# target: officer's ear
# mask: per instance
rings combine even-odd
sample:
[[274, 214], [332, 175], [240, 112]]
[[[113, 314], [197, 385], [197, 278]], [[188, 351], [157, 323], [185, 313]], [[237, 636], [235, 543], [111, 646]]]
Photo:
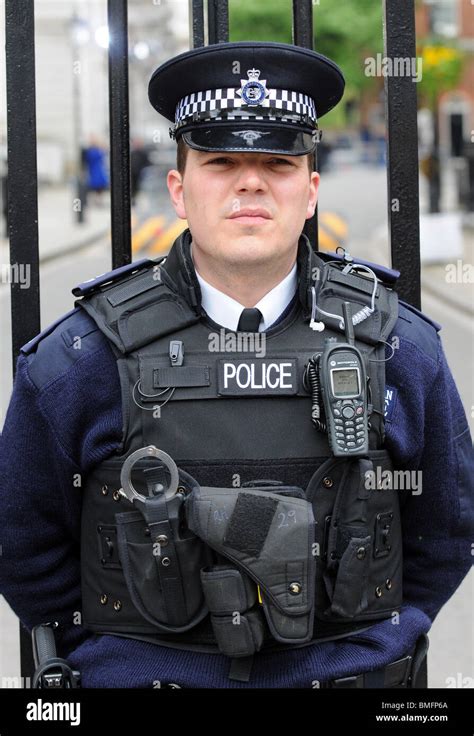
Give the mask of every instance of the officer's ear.
[[318, 198], [319, 185], [320, 181], [320, 176], [318, 172], [314, 171], [311, 174], [310, 179], [309, 196], [306, 217], [306, 219], [310, 219], [314, 214]]
[[177, 215], [181, 219], [187, 219], [184, 202], [183, 191], [183, 178], [179, 171], [173, 169], [168, 172], [167, 179], [167, 185], [169, 192], [171, 201]]

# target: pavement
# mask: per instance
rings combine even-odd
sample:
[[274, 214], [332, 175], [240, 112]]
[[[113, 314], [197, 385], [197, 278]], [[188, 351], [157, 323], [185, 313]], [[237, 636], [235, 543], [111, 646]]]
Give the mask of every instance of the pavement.
[[465, 226], [462, 231], [463, 239], [463, 249], [461, 258], [452, 259], [443, 263], [425, 265], [421, 271], [421, 284], [422, 288], [445, 303], [470, 317], [474, 317], [474, 229], [470, 226]]
[[[79, 223], [74, 209], [75, 195], [72, 189], [66, 186], [60, 187], [44, 186], [39, 189], [38, 200], [39, 259], [42, 264], [52, 261], [62, 256], [80, 251], [105, 239], [111, 241], [110, 193], [105, 192], [100, 199], [89, 197], [89, 203], [85, 209], [83, 222]], [[167, 196], [161, 191], [154, 196], [144, 195], [139, 201], [137, 207], [132, 209], [132, 244], [133, 260], [137, 260], [147, 255], [155, 256], [168, 251], [175, 239], [186, 226], [186, 221], [177, 219]], [[0, 263], [2, 267], [0, 274], [0, 288], [9, 282], [7, 277], [5, 265], [9, 263], [9, 243], [6, 237], [4, 222], [0, 220]]]
[[[421, 283], [422, 291], [427, 293], [449, 306], [469, 317], [474, 317], [474, 228], [472, 222], [467, 218], [459, 214], [461, 242], [454, 257], [448, 244], [444, 255], [431, 262], [421, 261]], [[388, 260], [382, 254], [389, 253], [387, 225], [385, 224], [376, 228], [365, 242], [360, 244], [360, 248], [354, 247], [354, 253], [369, 260], [389, 266]]]
[[[39, 253], [41, 262], [47, 262], [67, 253], [73, 252], [93, 243], [110, 232], [110, 201], [108, 192], [101, 204], [92, 204], [84, 210], [84, 220], [83, 224], [78, 224], [76, 219], [75, 204], [75, 195], [72, 189], [66, 186], [57, 187], [49, 186], [41, 186], [38, 193], [38, 211]], [[0, 239], [0, 264], [9, 263], [8, 241], [5, 236], [5, 226], [2, 220], [2, 231]]]

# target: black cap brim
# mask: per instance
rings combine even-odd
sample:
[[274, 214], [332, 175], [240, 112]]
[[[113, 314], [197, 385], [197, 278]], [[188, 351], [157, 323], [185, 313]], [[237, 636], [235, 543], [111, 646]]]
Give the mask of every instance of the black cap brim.
[[227, 124], [213, 124], [207, 127], [203, 124], [183, 131], [182, 136], [185, 143], [193, 149], [203, 151], [242, 152], [257, 152], [278, 153], [297, 156], [311, 153], [315, 148], [316, 144], [312, 132], [304, 129], [298, 129], [295, 123], [293, 130], [288, 127], [278, 127], [274, 125], [256, 124], [248, 122], [244, 125], [237, 126], [235, 122]]

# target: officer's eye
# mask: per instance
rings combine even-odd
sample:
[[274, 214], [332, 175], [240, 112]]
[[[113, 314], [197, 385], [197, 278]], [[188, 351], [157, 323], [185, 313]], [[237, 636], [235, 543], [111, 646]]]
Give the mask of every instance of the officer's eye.
[[209, 160], [207, 163], [227, 163], [231, 162], [232, 164], [232, 160], [228, 158], [224, 157], [217, 157], [219, 158], [214, 158]]
[[291, 164], [288, 160], [280, 158], [274, 158], [270, 160], [270, 163], [284, 164], [291, 165]]

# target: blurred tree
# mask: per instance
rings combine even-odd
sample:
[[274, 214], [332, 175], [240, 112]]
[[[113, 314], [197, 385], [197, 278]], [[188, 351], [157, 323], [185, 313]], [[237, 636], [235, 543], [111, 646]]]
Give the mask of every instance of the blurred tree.
[[438, 97], [444, 92], [457, 86], [460, 80], [463, 68], [464, 58], [463, 52], [452, 45], [448, 46], [445, 42], [434, 41], [426, 38], [418, 47], [417, 52], [422, 59], [422, 78], [419, 87], [420, 94], [427, 97], [430, 101]]
[[[363, 90], [376, 84], [380, 85], [380, 81], [365, 75], [365, 59], [383, 52], [382, 5], [381, 0], [346, 0], [342, 3], [338, 3], [322, 0], [313, 4], [314, 32], [314, 49], [332, 58], [342, 68], [346, 81], [345, 100], [356, 97]], [[274, 41], [288, 43], [292, 43], [292, 0], [229, 0], [230, 26], [230, 41], [251, 40]]]

